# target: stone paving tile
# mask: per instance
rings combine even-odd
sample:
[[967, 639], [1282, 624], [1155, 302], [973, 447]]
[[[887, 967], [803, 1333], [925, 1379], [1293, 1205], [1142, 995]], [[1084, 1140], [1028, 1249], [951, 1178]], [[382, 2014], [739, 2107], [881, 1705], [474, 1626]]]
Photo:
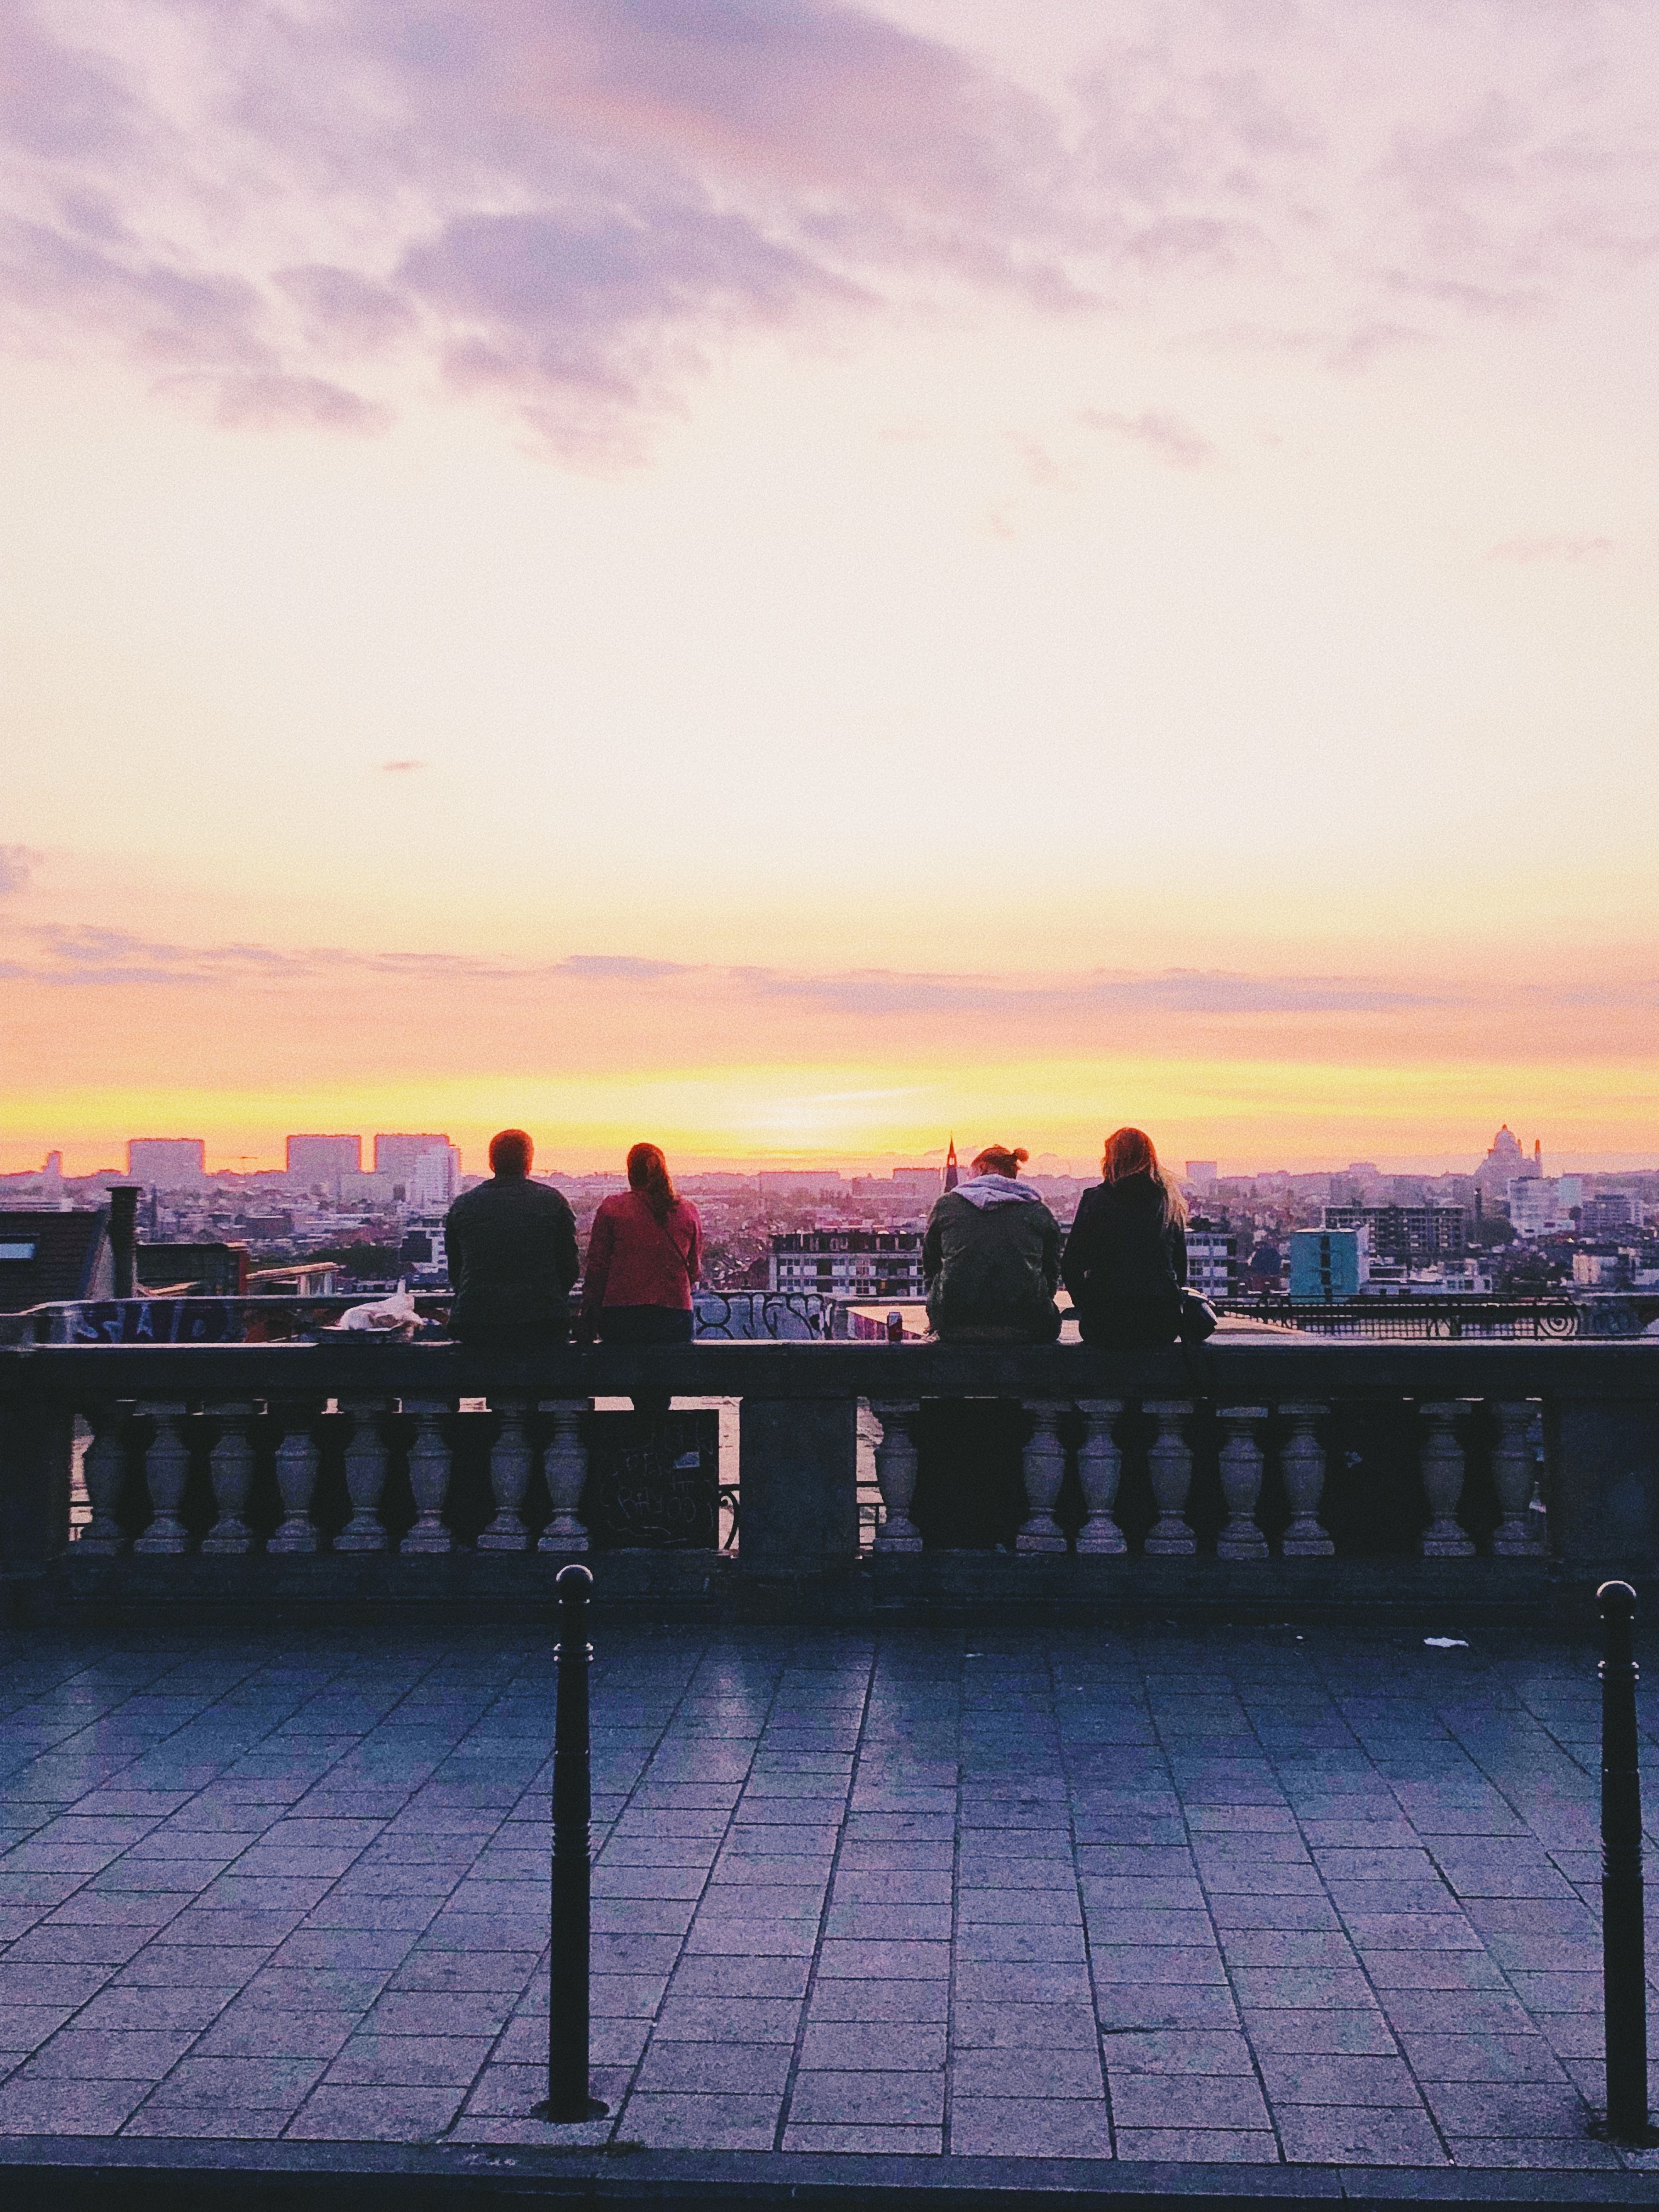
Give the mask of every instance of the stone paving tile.
[[1117, 2155], [1123, 2160], [1178, 2162], [1241, 2162], [1269, 2164], [1279, 2162], [1280, 2151], [1274, 2136], [1270, 2132], [1196, 2129], [1121, 2129], [1116, 2132]]
[[1329, 2162], [1364, 2165], [1445, 2166], [1449, 2161], [1439, 2136], [1426, 2112], [1389, 2107], [1285, 2106], [1276, 2108], [1277, 2126], [1286, 2159], [1292, 2162]]
[[1404, 1632], [1067, 1628], [868, 1632], [636, 1629], [608, 1628], [595, 1680], [594, 2078], [617, 2110], [593, 2128], [550, 2131], [529, 2118], [545, 2061], [549, 1659], [534, 1635], [464, 1628], [309, 1632], [302, 1656], [276, 1631], [185, 1630], [0, 1646], [26, 1691], [0, 1742], [0, 2128], [331, 2140], [599, 2141], [613, 2132], [687, 2147], [1146, 2158], [1586, 2168], [1654, 2164], [1584, 2134], [1601, 2085], [1594, 1662], [1492, 1635], [1443, 1666]]
[[960, 2155], [1107, 2158], [1113, 2154], [1110, 2122], [1105, 2100], [1052, 2100], [1036, 2097], [1001, 2098], [967, 2096], [953, 2100], [951, 2124], [951, 2149]]

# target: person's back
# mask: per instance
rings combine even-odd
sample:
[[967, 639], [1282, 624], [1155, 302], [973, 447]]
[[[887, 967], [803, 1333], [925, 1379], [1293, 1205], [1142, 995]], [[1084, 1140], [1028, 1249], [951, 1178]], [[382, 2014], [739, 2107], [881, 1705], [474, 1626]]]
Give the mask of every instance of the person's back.
[[580, 1272], [574, 1214], [563, 1194], [528, 1177], [534, 1149], [524, 1132], [501, 1132], [490, 1146], [491, 1179], [456, 1199], [446, 1219], [446, 1241], [450, 1281], [456, 1293], [452, 1309], [451, 1332], [464, 1341], [505, 1344], [559, 1341], [568, 1336], [568, 1294]]
[[[583, 1330], [607, 1345], [646, 1347], [690, 1343], [695, 1334], [693, 1286], [702, 1273], [702, 1229], [696, 1207], [678, 1196], [661, 1148], [643, 1142], [630, 1148], [627, 1162], [629, 1189], [604, 1200], [594, 1218], [583, 1282]], [[670, 1410], [670, 1393], [658, 1385], [633, 1392], [636, 1413], [661, 1415]]]
[[595, 1214], [584, 1293], [590, 1316], [602, 1327], [608, 1315], [613, 1322], [618, 1310], [650, 1310], [689, 1314], [692, 1309], [691, 1285], [699, 1265], [700, 1223], [695, 1206], [682, 1200], [660, 1218], [641, 1192], [633, 1189], [605, 1198]]
[[1016, 1180], [1025, 1152], [990, 1146], [975, 1158], [970, 1179], [942, 1195], [932, 1210], [922, 1250], [930, 1324], [941, 1339], [962, 1341], [1049, 1342], [1058, 1334], [1060, 1322], [1053, 1293], [1059, 1279], [1060, 1234], [1054, 1218], [1036, 1192]]
[[1083, 1340], [1126, 1349], [1174, 1342], [1180, 1328], [1182, 1287], [1186, 1279], [1185, 1237], [1180, 1202], [1160, 1170], [1150, 1139], [1136, 1130], [1122, 1130], [1108, 1140], [1103, 1182], [1084, 1193], [1066, 1247], [1061, 1273], [1078, 1316]]

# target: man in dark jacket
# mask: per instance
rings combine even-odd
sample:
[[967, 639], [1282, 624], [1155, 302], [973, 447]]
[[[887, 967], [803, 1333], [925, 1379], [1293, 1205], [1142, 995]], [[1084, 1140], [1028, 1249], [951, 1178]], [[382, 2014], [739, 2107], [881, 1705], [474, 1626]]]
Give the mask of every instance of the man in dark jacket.
[[569, 1332], [568, 1294], [580, 1271], [573, 1212], [562, 1193], [529, 1180], [534, 1144], [523, 1130], [505, 1130], [493, 1138], [489, 1150], [492, 1179], [460, 1195], [450, 1208], [446, 1223], [447, 1264], [454, 1296], [451, 1332], [464, 1342], [503, 1348], [531, 1348], [568, 1340]]
[[970, 1178], [940, 1197], [931, 1213], [922, 1253], [930, 1322], [941, 1340], [965, 1342], [1045, 1342], [1058, 1336], [1060, 1323], [1054, 1297], [1060, 1271], [1060, 1231], [1054, 1218], [1036, 1191], [1016, 1180], [1025, 1150], [989, 1146], [975, 1158]]

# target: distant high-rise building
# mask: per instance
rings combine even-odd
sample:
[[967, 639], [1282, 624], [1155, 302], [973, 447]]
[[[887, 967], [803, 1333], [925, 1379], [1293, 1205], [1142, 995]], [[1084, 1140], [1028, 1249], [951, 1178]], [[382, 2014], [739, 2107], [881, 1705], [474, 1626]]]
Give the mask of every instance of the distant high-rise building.
[[1534, 1176], [1522, 1176], [1511, 1180], [1507, 1188], [1510, 1221], [1519, 1236], [1528, 1237], [1545, 1235], [1555, 1229], [1570, 1225], [1567, 1208], [1571, 1200], [1571, 1194], [1564, 1200], [1560, 1180]]
[[373, 1140], [374, 1172], [406, 1182], [421, 1156], [430, 1150], [448, 1148], [452, 1143], [447, 1133], [376, 1133]]
[[1218, 1163], [1214, 1160], [1188, 1160], [1186, 1164], [1186, 1181], [1196, 1188], [1205, 1190], [1212, 1189], [1218, 1179]]
[[356, 1176], [362, 1173], [362, 1138], [356, 1134], [289, 1134], [286, 1139], [285, 1160], [288, 1179], [308, 1185], [337, 1186], [342, 1176]]
[[1605, 1193], [1588, 1197], [1582, 1201], [1579, 1223], [1580, 1234], [1588, 1237], [1608, 1236], [1630, 1228], [1633, 1222], [1633, 1211], [1631, 1199], [1626, 1193]]
[[460, 1177], [461, 1156], [459, 1149], [444, 1140], [422, 1151], [414, 1162], [406, 1186], [406, 1200], [411, 1209], [418, 1211], [446, 1211], [458, 1193]]
[[127, 1140], [127, 1179], [152, 1188], [175, 1189], [198, 1188], [205, 1178], [205, 1146], [202, 1139], [152, 1138]]
[[776, 1170], [759, 1171], [757, 1180], [762, 1197], [829, 1197], [846, 1194], [849, 1186], [839, 1170]]
[[1370, 1206], [1338, 1203], [1327, 1205], [1323, 1210], [1323, 1227], [1336, 1230], [1365, 1227], [1370, 1232], [1371, 1251], [1380, 1258], [1421, 1262], [1446, 1255], [1462, 1255], [1467, 1244], [1464, 1211], [1460, 1206]]

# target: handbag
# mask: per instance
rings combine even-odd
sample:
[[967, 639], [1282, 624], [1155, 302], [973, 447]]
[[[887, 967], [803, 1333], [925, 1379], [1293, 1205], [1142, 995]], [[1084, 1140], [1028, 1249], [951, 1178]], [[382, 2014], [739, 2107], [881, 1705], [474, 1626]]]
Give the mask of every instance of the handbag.
[[1182, 1286], [1180, 1292], [1179, 1320], [1177, 1335], [1183, 1345], [1201, 1344], [1214, 1334], [1218, 1325], [1218, 1317], [1212, 1304], [1199, 1293]]

